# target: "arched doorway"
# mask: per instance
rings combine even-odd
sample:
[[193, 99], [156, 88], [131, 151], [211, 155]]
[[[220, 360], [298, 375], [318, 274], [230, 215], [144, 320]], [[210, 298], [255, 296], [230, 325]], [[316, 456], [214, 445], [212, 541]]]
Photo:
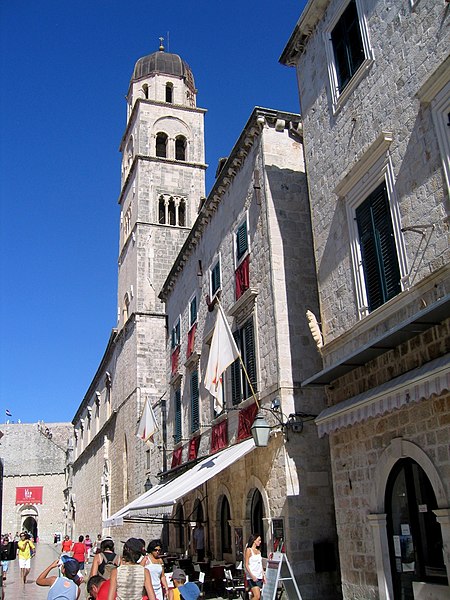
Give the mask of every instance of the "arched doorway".
[[259, 490], [255, 489], [252, 496], [251, 501], [251, 510], [250, 514], [251, 530], [252, 534], [258, 533], [261, 537], [261, 551], [264, 556], [268, 555], [267, 554], [266, 542], [264, 532], [264, 505], [262, 496]]
[[230, 521], [231, 517], [230, 506], [227, 497], [224, 495], [222, 498], [220, 506], [220, 525], [221, 543], [222, 557], [224, 553], [232, 553], [232, 545], [231, 530]]
[[34, 540], [36, 540], [38, 536], [38, 513], [37, 509], [33, 506], [26, 506], [21, 510], [20, 517], [21, 524], [20, 527], [20, 531], [27, 531], [32, 535]]
[[446, 584], [447, 578], [443, 555], [443, 545], [441, 529], [432, 511], [438, 507], [433, 488], [425, 472], [417, 462], [410, 458], [398, 460], [391, 471], [386, 484], [385, 503], [387, 518], [387, 530], [394, 595], [395, 600], [414, 600], [412, 581], [422, 581]]

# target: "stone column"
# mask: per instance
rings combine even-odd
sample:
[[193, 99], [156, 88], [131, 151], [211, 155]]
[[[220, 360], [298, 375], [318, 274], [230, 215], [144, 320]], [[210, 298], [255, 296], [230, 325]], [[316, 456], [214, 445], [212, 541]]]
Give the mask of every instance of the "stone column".
[[442, 509], [437, 509], [432, 511], [436, 516], [437, 520], [441, 527], [442, 538], [443, 542], [443, 557], [447, 572], [447, 576], [450, 576], [450, 508], [444, 508]]
[[386, 514], [369, 514], [368, 519], [372, 529], [375, 551], [375, 560], [377, 572], [379, 595], [379, 600], [394, 600], [394, 596], [392, 584], [392, 578], [386, 524]]

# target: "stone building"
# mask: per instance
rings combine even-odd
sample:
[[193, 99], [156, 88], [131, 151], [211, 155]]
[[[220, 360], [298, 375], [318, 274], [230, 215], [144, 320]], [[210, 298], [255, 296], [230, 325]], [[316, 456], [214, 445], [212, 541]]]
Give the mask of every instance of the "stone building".
[[296, 68], [304, 128], [304, 139], [320, 306], [322, 368], [310, 370], [303, 382], [304, 389], [325, 385], [329, 404], [317, 419], [319, 435], [329, 437], [343, 593], [345, 599], [449, 598], [448, 577], [450, 570], [450, 386], [449, 349], [450, 344], [449, 141], [450, 80], [448, 2], [429, 0], [394, 1], [370, 0], [310, 0], [298, 21], [280, 60]]
[[[167, 471], [160, 474], [163, 482], [120, 511], [109, 522], [122, 528], [128, 519], [166, 519], [165, 539], [172, 550], [191, 553], [191, 526], [197, 521], [205, 522], [207, 554], [216, 560], [230, 562], [242, 560], [243, 544], [251, 533], [260, 532], [265, 555], [283, 544], [295, 572], [303, 599], [340, 597], [327, 439], [318, 440], [313, 418], [324, 408], [323, 393], [300, 389], [300, 381], [321, 365], [305, 319], [305, 309], [318, 310], [300, 116], [256, 107], [228, 158], [220, 164], [216, 181], [163, 286], [160, 296], [165, 303], [168, 323], [167, 378], [170, 384], [166, 399]], [[203, 384], [219, 302], [231, 328], [254, 391], [254, 395], [238, 358], [228, 369], [223, 379], [223, 394], [216, 403]], [[259, 407], [273, 428], [268, 447], [255, 447], [250, 431]], [[155, 444], [164, 443], [164, 430], [155, 434]]]
[[[102, 532], [102, 520], [144, 491], [144, 484], [150, 471], [150, 463], [144, 443], [136, 437], [137, 424], [145, 402], [148, 398], [153, 404], [163, 395], [166, 388], [166, 319], [163, 305], [158, 298], [159, 291], [196, 217], [201, 197], [205, 195], [204, 128], [204, 110], [196, 106], [196, 91], [191, 69], [179, 56], [161, 50], [137, 60], [131, 79], [127, 96], [127, 123], [120, 147], [123, 156], [121, 187], [119, 203], [121, 209], [118, 272], [118, 322], [110, 337], [105, 353], [90, 386], [73, 419], [75, 434], [73, 447], [72, 486], [67, 498], [67, 506], [76, 535], [89, 531], [94, 534]], [[140, 527], [139, 532], [146, 537], [147, 532]]]
[[4, 464], [2, 510], [2, 532], [15, 534], [25, 529], [44, 542], [53, 543], [54, 533], [65, 534], [64, 491], [67, 485], [65, 472], [67, 443], [72, 434], [72, 427], [70, 423], [57, 423], [45, 424], [40, 422], [35, 424], [11, 423], [2, 425], [3, 436], [0, 441], [0, 453]]

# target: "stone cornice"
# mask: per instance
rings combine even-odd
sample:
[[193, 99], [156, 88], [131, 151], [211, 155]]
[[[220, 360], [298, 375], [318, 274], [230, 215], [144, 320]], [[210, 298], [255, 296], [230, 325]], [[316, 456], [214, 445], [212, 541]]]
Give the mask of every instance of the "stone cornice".
[[309, 38], [318, 22], [323, 16], [330, 0], [309, 0], [294, 29], [282, 54], [279, 59], [279, 62], [287, 66], [296, 66], [299, 55], [303, 53]]
[[200, 210], [197, 218], [171, 269], [159, 295], [160, 298], [164, 303], [174, 286], [177, 275], [181, 272], [189, 256], [200, 240], [205, 229], [221, 200], [243, 164], [251, 148], [259, 137], [264, 126], [275, 126], [283, 122], [283, 128], [288, 128], [301, 137], [301, 118], [298, 114], [259, 107], [255, 107], [248, 121], [225, 163], [217, 177], [212, 189]]

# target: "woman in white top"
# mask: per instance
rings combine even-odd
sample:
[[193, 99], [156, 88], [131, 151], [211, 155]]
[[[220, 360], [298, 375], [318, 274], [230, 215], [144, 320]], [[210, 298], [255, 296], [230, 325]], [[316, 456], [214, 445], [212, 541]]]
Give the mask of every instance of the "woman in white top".
[[259, 547], [261, 543], [261, 537], [257, 533], [249, 537], [245, 552], [244, 561], [248, 584], [254, 600], [260, 600], [261, 592], [265, 578], [262, 561], [262, 556]]
[[120, 566], [111, 571], [110, 586], [108, 596], [108, 600], [142, 600], [144, 587], [148, 600], [156, 600], [151, 581], [150, 573], [139, 561], [145, 553], [144, 542], [136, 538], [129, 538], [125, 543], [123, 550], [122, 560]]
[[157, 600], [164, 600], [164, 596], [168, 594], [168, 586], [164, 571], [164, 565], [163, 561], [160, 557], [161, 549], [161, 540], [151, 540], [147, 547], [147, 560], [145, 567], [150, 573], [154, 592]]

